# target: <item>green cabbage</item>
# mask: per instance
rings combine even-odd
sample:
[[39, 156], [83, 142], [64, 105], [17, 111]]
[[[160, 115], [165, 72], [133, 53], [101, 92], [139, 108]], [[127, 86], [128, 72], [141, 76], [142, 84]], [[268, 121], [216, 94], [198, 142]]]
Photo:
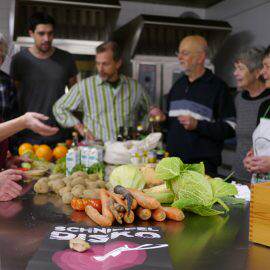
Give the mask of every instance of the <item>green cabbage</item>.
[[185, 170], [194, 171], [199, 173], [205, 175], [205, 167], [203, 162], [199, 162], [201, 163], [187, 164], [185, 164]]
[[[237, 194], [237, 190], [234, 185], [227, 183], [222, 178], [215, 178], [209, 181], [208, 181], [206, 177], [203, 163], [195, 164], [185, 164], [178, 158], [165, 158], [156, 166], [156, 173], [159, 178], [165, 181], [167, 187], [173, 191], [175, 198], [175, 200], [172, 206], [187, 210], [203, 216], [209, 216], [218, 214], [222, 214], [229, 210], [228, 206], [224, 202], [221, 198], [233, 196]], [[217, 203], [224, 209], [222, 210], [217, 210], [212, 207]]]
[[109, 180], [113, 187], [117, 186], [115, 185], [120, 185], [126, 188], [134, 188], [139, 190], [143, 189], [146, 183], [145, 179], [140, 171], [136, 166], [129, 164], [127, 165], [123, 165], [115, 168], [110, 175]]
[[156, 176], [158, 179], [169, 180], [176, 177], [180, 175], [180, 171], [184, 168], [184, 165], [180, 158], [174, 157], [170, 158], [163, 158], [158, 164], [155, 171], [156, 175]]

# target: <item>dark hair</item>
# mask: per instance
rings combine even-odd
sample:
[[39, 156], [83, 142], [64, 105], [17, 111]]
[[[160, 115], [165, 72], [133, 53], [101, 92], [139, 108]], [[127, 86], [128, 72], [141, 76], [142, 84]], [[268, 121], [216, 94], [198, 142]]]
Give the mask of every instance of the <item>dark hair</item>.
[[55, 29], [55, 22], [54, 18], [46, 13], [40, 12], [36, 12], [30, 17], [28, 25], [28, 30], [35, 31], [37, 25], [42, 24], [51, 24]]
[[267, 57], [270, 57], [270, 46], [268, 46], [265, 50], [263, 54], [263, 59]]
[[113, 57], [114, 61], [118, 62], [121, 58], [122, 57], [122, 53], [121, 49], [117, 43], [113, 41], [108, 41], [103, 43], [96, 48], [96, 54], [105, 52], [106, 51], [111, 50], [113, 53]]

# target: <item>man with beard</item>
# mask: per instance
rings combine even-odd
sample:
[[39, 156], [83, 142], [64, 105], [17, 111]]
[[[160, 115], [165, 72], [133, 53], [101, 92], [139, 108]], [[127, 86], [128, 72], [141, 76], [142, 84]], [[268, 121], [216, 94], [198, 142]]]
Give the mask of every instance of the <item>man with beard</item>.
[[[98, 46], [96, 50], [96, 66], [98, 71], [98, 75], [89, 77], [73, 86], [70, 91], [57, 101], [53, 109], [56, 120], [64, 127], [74, 127], [83, 136], [90, 140], [97, 139], [104, 141], [116, 140], [120, 127], [124, 127], [128, 128], [133, 126], [139, 113], [142, 117], [148, 113], [149, 103], [149, 99], [144, 90], [137, 81], [118, 73], [122, 64], [121, 55], [121, 51], [117, 43], [109, 41]], [[76, 110], [80, 110], [83, 114], [83, 124], [71, 113]]]
[[151, 116], [159, 116], [162, 121], [167, 120], [168, 127], [167, 142], [168, 150], [171, 156], [178, 156], [186, 163], [195, 163], [203, 161], [205, 166], [206, 172], [213, 175], [217, 174], [217, 168], [221, 161], [221, 153], [224, 139], [234, 136], [235, 120], [235, 110], [232, 99], [229, 94], [227, 85], [209, 70], [204, 67], [208, 49], [206, 40], [200, 36], [195, 35], [186, 37], [180, 42], [178, 57], [181, 66], [185, 74], [174, 84], [168, 96], [167, 110], [168, 114], [164, 114], [159, 108], [152, 108], [150, 112]]
[[[19, 112], [21, 115], [27, 112], [36, 112], [41, 113], [49, 117], [48, 124], [53, 125], [57, 125], [52, 112], [52, 106], [65, 92], [65, 87], [70, 87], [76, 83], [76, 78], [77, 70], [72, 55], [65, 51], [59, 49], [52, 46], [54, 35], [55, 23], [53, 18], [47, 14], [38, 12], [32, 15], [29, 21], [29, 34], [34, 40], [34, 45], [27, 49], [21, 51], [13, 57], [11, 65], [11, 76], [15, 83], [17, 90], [17, 96], [19, 107]], [[25, 142], [29, 142], [33, 144], [46, 144], [53, 145], [60, 141], [66, 140], [67, 131], [63, 130], [59, 130], [57, 134], [45, 138], [29, 130], [26, 130], [20, 134], [18, 143]]]

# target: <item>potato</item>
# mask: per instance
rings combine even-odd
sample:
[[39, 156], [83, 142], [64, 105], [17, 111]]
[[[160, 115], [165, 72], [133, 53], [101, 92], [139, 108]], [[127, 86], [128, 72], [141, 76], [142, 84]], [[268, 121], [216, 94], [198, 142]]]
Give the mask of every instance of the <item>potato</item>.
[[100, 179], [98, 174], [90, 174], [90, 176], [89, 174], [87, 178], [91, 181], [96, 181], [100, 180]]
[[77, 237], [73, 239], [70, 239], [69, 244], [70, 249], [74, 250], [78, 252], [83, 252], [87, 250], [91, 247], [89, 243], [79, 237]]
[[99, 190], [97, 189], [87, 189], [85, 190], [84, 190], [83, 194], [83, 198], [94, 199], [100, 199], [99, 192]]
[[37, 193], [48, 193], [50, 190], [50, 188], [47, 182], [41, 178], [39, 181], [38, 180], [34, 186], [34, 191]]
[[79, 184], [75, 186], [74, 186], [71, 191], [71, 193], [75, 196], [73, 197], [81, 198], [83, 194], [84, 189], [85, 191], [85, 186], [80, 184]]
[[73, 178], [73, 180], [71, 182], [71, 187], [73, 187], [79, 184], [84, 185], [85, 185], [85, 179], [82, 177], [76, 177], [78, 178]]
[[86, 188], [91, 190], [94, 189], [98, 188], [99, 186], [97, 181], [95, 182], [86, 182]]
[[62, 195], [67, 192], [71, 192], [71, 186], [66, 186], [62, 188], [61, 188], [58, 193], [59, 193], [60, 196], [64, 196]]
[[106, 183], [104, 181], [100, 180], [95, 183], [98, 185], [98, 188], [105, 188], [106, 187]]
[[50, 181], [49, 177], [43, 177], [37, 180], [40, 181], [44, 181], [48, 183]]
[[72, 193], [70, 192], [67, 192], [63, 193], [62, 199], [63, 203], [68, 204], [70, 204], [73, 197], [74, 197]]
[[72, 178], [69, 176], [65, 177], [61, 179], [65, 182], [66, 185], [72, 181]]
[[61, 179], [57, 179], [59, 180], [50, 181], [48, 184], [55, 193], [58, 193], [60, 189], [66, 186], [63, 180]]
[[49, 176], [50, 181], [51, 180], [54, 180], [61, 179], [65, 177], [65, 175], [60, 173], [56, 173], [58, 174], [53, 174]]
[[89, 175], [85, 172], [79, 171], [75, 172], [72, 174], [72, 176], [73, 178], [82, 177], [84, 178], [88, 176]]

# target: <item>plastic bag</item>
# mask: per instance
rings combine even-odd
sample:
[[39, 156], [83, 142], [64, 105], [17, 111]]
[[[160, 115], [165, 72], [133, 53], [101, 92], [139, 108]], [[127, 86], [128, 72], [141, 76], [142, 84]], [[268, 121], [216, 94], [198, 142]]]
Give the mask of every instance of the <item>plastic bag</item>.
[[106, 163], [119, 165], [123, 164], [127, 164], [131, 163], [131, 153], [135, 150], [137, 149], [141, 151], [148, 151], [153, 149], [157, 147], [162, 135], [161, 133], [150, 133], [145, 139], [140, 141], [134, 140], [132, 140], [124, 142], [109, 142], [105, 143], [105, 153], [104, 160]]

